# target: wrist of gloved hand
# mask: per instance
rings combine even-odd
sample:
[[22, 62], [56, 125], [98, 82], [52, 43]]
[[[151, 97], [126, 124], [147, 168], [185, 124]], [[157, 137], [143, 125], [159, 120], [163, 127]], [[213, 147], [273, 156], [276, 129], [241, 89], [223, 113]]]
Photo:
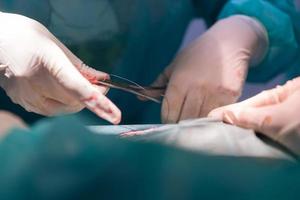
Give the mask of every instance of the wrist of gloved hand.
[[269, 40], [268, 36], [267, 31], [263, 25], [259, 21], [254, 18], [248, 16], [242, 15], [236, 15], [235, 18], [236, 20], [240, 20], [244, 22], [249, 25], [250, 28], [251, 26], [251, 30], [255, 32], [257, 38], [256, 39], [256, 45], [255, 50], [251, 56], [250, 63], [250, 65], [251, 67], [259, 65], [264, 58], [267, 53], [269, 44]]
[[[234, 52], [234, 48], [241, 49], [241, 53], [246, 55], [243, 56], [248, 60], [249, 66], [254, 67], [260, 64], [260, 63], [264, 58], [268, 50], [269, 42], [268, 36], [267, 32], [265, 28], [259, 21], [254, 18], [248, 16], [242, 15], [236, 15], [229, 17], [219, 21], [211, 29], [219, 28], [221, 30], [222, 36], [218, 35], [219, 40], [224, 40], [223, 44], [233, 47], [230, 49]], [[227, 31], [224, 30], [226, 26]], [[226, 49], [226, 47], [223, 48]]]

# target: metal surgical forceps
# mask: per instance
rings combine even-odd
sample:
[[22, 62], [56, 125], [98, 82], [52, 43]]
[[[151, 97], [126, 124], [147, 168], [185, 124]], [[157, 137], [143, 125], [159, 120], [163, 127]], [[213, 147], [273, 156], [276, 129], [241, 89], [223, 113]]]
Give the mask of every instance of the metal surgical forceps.
[[[115, 75], [109, 75], [112, 77], [116, 77], [120, 80], [116, 81], [112, 79], [110, 80], [99, 80], [95, 83], [98, 85], [100, 85], [112, 88], [117, 89], [134, 94], [135, 95], [142, 97], [157, 103], [161, 103], [161, 97], [164, 97], [164, 93], [166, 89], [166, 87], [165, 86], [161, 87], [144, 87], [137, 84], [131, 81]], [[151, 92], [159, 92], [159, 97], [157, 97], [151, 96]]]

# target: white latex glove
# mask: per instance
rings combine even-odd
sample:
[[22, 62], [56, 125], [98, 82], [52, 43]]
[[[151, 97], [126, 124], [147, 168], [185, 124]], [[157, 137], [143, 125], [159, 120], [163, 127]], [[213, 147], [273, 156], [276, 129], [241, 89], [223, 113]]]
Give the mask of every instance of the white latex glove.
[[295, 152], [300, 155], [300, 100], [300, 77], [288, 82], [283, 86], [278, 86], [277, 88], [263, 92], [254, 97], [239, 103], [219, 108], [213, 111], [209, 115], [210, 117], [222, 120], [233, 125], [251, 129], [263, 134], [281, 143]]
[[158, 78], [153, 85], [158, 86], [168, 85], [162, 107], [162, 120], [166, 123], [175, 123], [182, 120], [201, 117], [205, 117], [212, 109], [235, 102], [240, 96], [247, 72], [249, 64], [255, 65], [260, 62], [265, 53], [267, 45], [267, 38], [265, 30], [259, 22], [249, 17], [238, 15], [219, 21], [211, 28], [188, 47], [182, 50], [171, 64]]
[[106, 73], [100, 72], [90, 68], [83, 64], [81, 60], [76, 57], [43, 26], [39, 23], [29, 18], [14, 14], [0, 13], [0, 85], [6, 92], [13, 102], [19, 104], [28, 111], [44, 115], [49, 116], [65, 113], [77, 112], [86, 107], [102, 118], [107, 120], [115, 124], [119, 123], [121, 118], [121, 112], [105, 95], [107, 88], [103, 87], [99, 87], [92, 84], [96, 79], [108, 79], [109, 77]]

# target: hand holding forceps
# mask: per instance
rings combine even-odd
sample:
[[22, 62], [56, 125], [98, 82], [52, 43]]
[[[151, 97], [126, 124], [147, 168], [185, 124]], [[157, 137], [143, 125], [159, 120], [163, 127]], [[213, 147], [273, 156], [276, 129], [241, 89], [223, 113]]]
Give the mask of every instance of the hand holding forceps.
[[[111, 77], [115, 77], [119, 79], [118, 81], [110, 80], [111, 79], [105, 80], [99, 80], [95, 83], [98, 85], [106, 86], [107, 87], [121, 90], [127, 92], [131, 93], [140, 97], [142, 97], [148, 100], [150, 100], [157, 103], [161, 103], [161, 97], [164, 97], [164, 93], [166, 89], [166, 86], [159, 87], [149, 86], [147, 87], [141, 86], [131, 81], [115, 75], [110, 75]], [[161, 93], [157, 96], [159, 97], [150, 95], [151, 91], [155, 91]], [[128, 82], [124, 82], [125, 81], [123, 80], [127, 81]], [[121, 79], [121, 81], [124, 81], [122, 82], [120, 82]]]

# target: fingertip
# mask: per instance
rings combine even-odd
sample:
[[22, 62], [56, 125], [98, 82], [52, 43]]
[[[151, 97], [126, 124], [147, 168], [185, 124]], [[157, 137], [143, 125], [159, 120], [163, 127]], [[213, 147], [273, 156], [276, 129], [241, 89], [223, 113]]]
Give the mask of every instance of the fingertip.
[[115, 125], [116, 125], [120, 124], [122, 117], [121, 111], [118, 109], [115, 114], [111, 121], [110, 122]]
[[236, 117], [236, 113], [231, 110], [230, 108], [226, 107], [220, 107], [222, 108], [218, 108], [212, 111], [208, 114], [208, 117], [217, 120], [222, 121], [229, 124], [233, 125], [237, 125], [238, 122], [238, 118]]
[[99, 92], [95, 92], [88, 98], [83, 100], [83, 102], [87, 107], [90, 110], [100, 117], [112, 123], [113, 124], [119, 124], [121, 120], [121, 112], [117, 106], [112, 103], [109, 99], [100, 93]]
[[223, 110], [219, 108], [214, 110], [213, 110], [209, 113], [207, 117], [213, 119], [223, 121]]
[[100, 80], [106, 80], [110, 79], [110, 78], [109, 74], [106, 73], [95, 69], [88, 66], [82, 63], [81, 62], [81, 66], [79, 68], [80, 73], [91, 82], [97, 81]]
[[106, 111], [101, 108], [95, 108], [87, 107], [98, 116], [103, 119], [115, 125], [119, 124], [121, 121], [121, 111], [120, 113], [119, 109], [112, 111]]
[[110, 75], [104, 72], [98, 71], [97, 72], [101, 74], [100, 78], [102, 78], [100, 79], [105, 81], [106, 80], [110, 80], [111, 79]]
[[232, 125], [238, 125], [238, 120], [237, 118], [233, 112], [229, 110], [225, 111], [224, 110], [223, 117], [223, 121]]

